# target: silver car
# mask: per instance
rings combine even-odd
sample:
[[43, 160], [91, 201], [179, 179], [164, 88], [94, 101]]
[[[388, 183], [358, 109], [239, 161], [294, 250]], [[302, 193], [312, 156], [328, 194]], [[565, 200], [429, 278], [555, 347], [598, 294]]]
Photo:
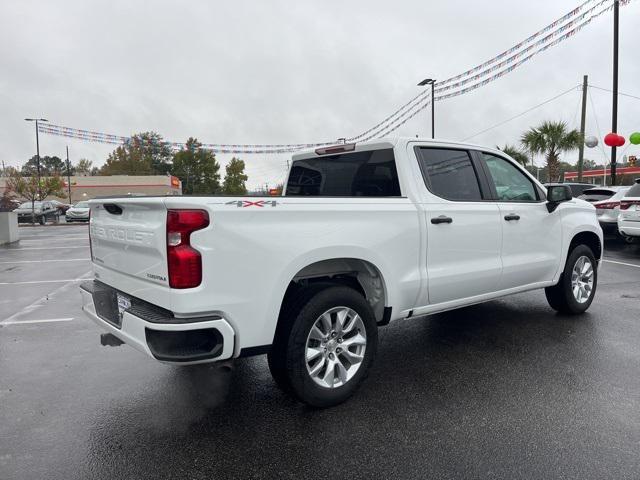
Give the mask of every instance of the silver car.
[[89, 214], [90, 210], [89, 203], [85, 201], [82, 201], [77, 203], [67, 210], [65, 217], [67, 223], [76, 222], [89, 222]]
[[[621, 187], [608, 187], [606, 188], [614, 192], [612, 196], [603, 200], [595, 201], [592, 203], [596, 209], [596, 214], [599, 222], [604, 232], [616, 232], [618, 228], [617, 222], [620, 211], [620, 201], [628, 191], [630, 187], [626, 186]], [[602, 188], [597, 190], [603, 190]]]

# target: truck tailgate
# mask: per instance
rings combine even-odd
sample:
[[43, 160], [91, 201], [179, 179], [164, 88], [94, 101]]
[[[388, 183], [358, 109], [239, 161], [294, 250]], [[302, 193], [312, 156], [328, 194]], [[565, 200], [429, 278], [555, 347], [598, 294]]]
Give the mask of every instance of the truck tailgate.
[[166, 231], [166, 208], [163, 200], [159, 198], [125, 198], [121, 199], [97, 200], [91, 201], [90, 239], [94, 264], [107, 270], [143, 281], [167, 286]]

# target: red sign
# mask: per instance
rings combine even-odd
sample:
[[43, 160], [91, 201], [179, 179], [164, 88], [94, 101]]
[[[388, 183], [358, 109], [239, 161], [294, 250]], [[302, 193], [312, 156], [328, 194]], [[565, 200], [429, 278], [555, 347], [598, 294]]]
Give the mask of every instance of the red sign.
[[[616, 170], [617, 175], [640, 174], [640, 167], [617, 167]], [[601, 177], [605, 175], [605, 169], [599, 169], [597, 170], [591, 170], [583, 171], [583, 178], [586, 177], [588, 178], [593, 177]], [[571, 172], [565, 172], [564, 177], [565, 180], [578, 178], [578, 171], [573, 171]], [[606, 174], [610, 176], [610, 168], [606, 168]]]
[[171, 176], [171, 186], [177, 188], [181, 187], [180, 186], [180, 181], [177, 177], [173, 176]]

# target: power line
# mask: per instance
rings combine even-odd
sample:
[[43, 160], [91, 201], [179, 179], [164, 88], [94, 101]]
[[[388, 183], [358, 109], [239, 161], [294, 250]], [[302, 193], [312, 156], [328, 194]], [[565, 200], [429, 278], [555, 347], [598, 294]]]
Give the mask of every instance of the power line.
[[516, 115], [498, 123], [491, 126], [476, 133], [463, 139], [462, 141], [465, 141], [486, 132], [491, 130], [511, 121], [524, 115], [567, 94], [568, 93], [576, 90], [576, 86], [572, 86], [572, 87], [565, 91], [555, 96], [524, 111]]
[[[624, 96], [640, 100], [640, 96], [637, 96], [620, 92], [618, 92], [618, 95]], [[600, 90], [612, 93], [612, 90], [601, 87], [600, 87], [593, 85], [589, 85], [590, 88], [594, 88]]]

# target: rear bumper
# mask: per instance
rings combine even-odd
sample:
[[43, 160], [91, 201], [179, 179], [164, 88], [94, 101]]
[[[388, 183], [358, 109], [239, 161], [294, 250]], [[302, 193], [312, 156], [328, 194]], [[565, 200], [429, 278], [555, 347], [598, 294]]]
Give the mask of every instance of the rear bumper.
[[102, 329], [143, 353], [163, 363], [186, 365], [214, 362], [231, 358], [234, 351], [235, 332], [225, 318], [217, 317], [193, 319], [193, 323], [183, 318], [175, 319], [175, 323], [166, 323], [166, 318], [161, 322], [151, 312], [149, 318], [142, 318], [146, 316], [144, 309], [132, 309], [136, 314], [126, 311], [122, 314], [119, 326], [97, 315], [92, 282], [88, 282], [80, 286], [83, 302], [83, 312]]
[[636, 221], [626, 220], [619, 219], [617, 224], [618, 226], [618, 231], [623, 235], [629, 237], [640, 237], [640, 221]]

